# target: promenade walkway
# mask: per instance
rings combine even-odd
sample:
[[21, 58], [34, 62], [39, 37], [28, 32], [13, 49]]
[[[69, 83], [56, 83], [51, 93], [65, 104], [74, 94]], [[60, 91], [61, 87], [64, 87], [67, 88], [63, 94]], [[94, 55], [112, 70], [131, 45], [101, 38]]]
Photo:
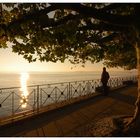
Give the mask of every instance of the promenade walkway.
[[66, 106], [59, 109], [50, 111], [41, 115], [30, 118], [25, 121], [21, 121], [18, 125], [14, 125], [14, 124], [10, 127], [0, 128], [0, 136], [10, 136], [31, 137], [36, 137], [63, 136], [67, 137], [68, 136], [84, 136], [85, 132], [99, 119], [110, 116], [123, 115], [133, 115], [134, 108], [135, 108], [134, 104], [136, 100], [137, 94], [137, 87], [135, 86], [131, 86], [129, 87], [125, 87], [115, 90], [111, 91], [109, 95], [107, 96], [103, 96], [99, 94], [89, 99]]

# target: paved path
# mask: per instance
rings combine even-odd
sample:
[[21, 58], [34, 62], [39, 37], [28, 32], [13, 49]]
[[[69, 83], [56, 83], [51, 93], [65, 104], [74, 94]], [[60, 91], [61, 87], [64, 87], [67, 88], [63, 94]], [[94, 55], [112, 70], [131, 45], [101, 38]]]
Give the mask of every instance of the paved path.
[[132, 115], [135, 107], [134, 105], [137, 95], [137, 87], [135, 86], [130, 86], [132, 87], [127, 87], [123, 88], [113, 91], [107, 96], [101, 96], [103, 95], [93, 97], [93, 98], [71, 105], [52, 111], [50, 111], [40, 116], [35, 117], [22, 122], [19, 125], [12, 128], [7, 129], [6, 133], [3, 128], [3, 130], [0, 135], [7, 136], [22, 136], [29, 137], [33, 136], [34, 137], [38, 136], [45, 137], [54, 136], [52, 137], [59, 136], [84, 136], [84, 132], [88, 130], [93, 123], [99, 119], [109, 116], [124, 115]]

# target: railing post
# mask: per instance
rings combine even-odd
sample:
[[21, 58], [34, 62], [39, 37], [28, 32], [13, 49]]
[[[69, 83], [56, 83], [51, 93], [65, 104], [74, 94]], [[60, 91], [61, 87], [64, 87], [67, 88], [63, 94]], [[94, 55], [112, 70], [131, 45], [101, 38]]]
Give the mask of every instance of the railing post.
[[118, 78], [116, 78], [116, 86], [114, 87], [118, 87]]
[[33, 111], [37, 110], [36, 109], [36, 90], [34, 88], [33, 92], [34, 91], [33, 95], [34, 101], [33, 99], [34, 102]]
[[14, 92], [12, 92], [12, 116], [14, 116]]
[[82, 94], [81, 83], [80, 84], [80, 88], [79, 93], [80, 91], [80, 96], [82, 96]]
[[42, 108], [42, 90], [40, 88], [40, 105]]
[[37, 85], [37, 112], [39, 112], [39, 85]]
[[68, 88], [69, 88], [68, 92], [69, 96], [69, 101], [71, 97], [70, 85], [70, 83], [69, 81]]
[[90, 84], [88, 80], [87, 85], [87, 94], [90, 94]]
[[57, 87], [55, 87], [55, 101], [57, 104]]
[[120, 76], [118, 79], [118, 85], [120, 86], [121, 81], [120, 80]]

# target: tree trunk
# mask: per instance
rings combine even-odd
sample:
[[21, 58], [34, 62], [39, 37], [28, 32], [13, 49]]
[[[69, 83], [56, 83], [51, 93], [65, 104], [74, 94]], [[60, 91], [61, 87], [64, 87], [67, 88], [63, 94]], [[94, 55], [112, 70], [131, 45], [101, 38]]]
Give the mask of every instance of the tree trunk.
[[138, 78], [138, 94], [137, 99], [135, 104], [136, 106], [135, 112], [133, 118], [134, 120], [138, 121], [139, 120], [140, 122], [140, 44], [138, 43], [137, 42], [135, 46], [136, 50], [137, 60], [137, 64]]
[[128, 122], [127, 127], [128, 125], [128, 128], [132, 129], [133, 128], [137, 128], [135, 129], [140, 128], [140, 45], [137, 41], [135, 44], [136, 53], [137, 57], [137, 64], [138, 78], [138, 94], [137, 99], [135, 104], [136, 106], [134, 114], [132, 119]]

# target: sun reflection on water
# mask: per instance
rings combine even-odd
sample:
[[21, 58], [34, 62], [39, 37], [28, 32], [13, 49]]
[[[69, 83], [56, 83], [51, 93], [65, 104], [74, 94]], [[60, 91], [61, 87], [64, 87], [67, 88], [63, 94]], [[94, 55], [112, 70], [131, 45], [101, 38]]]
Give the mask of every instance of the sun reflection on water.
[[22, 97], [21, 101], [20, 101], [22, 105], [21, 104], [22, 108], [26, 108], [27, 106], [27, 100], [28, 102], [27, 98], [29, 94], [28, 92], [27, 85], [27, 81], [29, 78], [29, 74], [26, 72], [22, 72], [20, 77], [20, 81], [21, 85], [20, 91], [22, 91], [21, 97]]

